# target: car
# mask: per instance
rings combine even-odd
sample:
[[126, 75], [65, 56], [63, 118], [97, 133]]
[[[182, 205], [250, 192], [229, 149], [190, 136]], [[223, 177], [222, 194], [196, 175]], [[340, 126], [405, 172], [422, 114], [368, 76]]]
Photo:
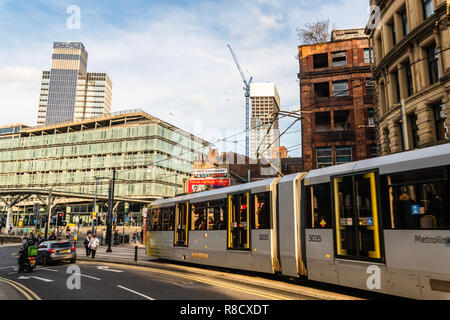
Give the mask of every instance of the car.
[[69, 260], [71, 264], [76, 262], [76, 248], [71, 242], [67, 241], [45, 241], [39, 244], [38, 249], [37, 263], [45, 266], [53, 262], [64, 260]]

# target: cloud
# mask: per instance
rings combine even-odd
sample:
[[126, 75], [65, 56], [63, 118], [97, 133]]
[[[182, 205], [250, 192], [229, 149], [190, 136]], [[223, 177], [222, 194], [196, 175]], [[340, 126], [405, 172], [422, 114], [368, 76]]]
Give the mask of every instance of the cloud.
[[[245, 127], [245, 101], [242, 81], [226, 43], [231, 44], [247, 77], [254, 76], [255, 81], [270, 81], [275, 83], [280, 94], [282, 107], [289, 110], [299, 105], [299, 89], [297, 80], [298, 64], [294, 57], [297, 53], [297, 40], [295, 29], [304, 23], [321, 18], [329, 18], [339, 28], [363, 26], [361, 16], [365, 15], [367, 5], [355, 4], [355, 0], [326, 1], [320, 0], [303, 4], [297, 0], [217, 1], [180, 1], [177, 5], [172, 2], [144, 1], [128, 5], [118, 1], [75, 2], [81, 9], [81, 30], [69, 30], [65, 27], [68, 16], [65, 11], [67, 2], [58, 5], [40, 0], [40, 7], [33, 7], [34, 2], [28, 1], [20, 13], [12, 8], [0, 15], [8, 21], [0, 23], [0, 32], [3, 42], [0, 52], [0, 91], [2, 106], [16, 106], [7, 110], [2, 122], [25, 122], [35, 125], [39, 93], [41, 72], [50, 68], [52, 41], [82, 41], [89, 53], [88, 72], [107, 72], [113, 81], [112, 111], [116, 111], [134, 108], [139, 108], [192, 133], [200, 120], [203, 132], [198, 132], [205, 140], [213, 141], [223, 138], [232, 131], [242, 131]], [[300, 135], [292, 134], [281, 143], [289, 146], [299, 144]], [[7, 31], [7, 23], [21, 20], [34, 21], [17, 25], [17, 31]], [[241, 141], [246, 139], [243, 135], [236, 138]], [[45, 21], [44, 27], [36, 22]], [[284, 121], [287, 127], [291, 121]]]

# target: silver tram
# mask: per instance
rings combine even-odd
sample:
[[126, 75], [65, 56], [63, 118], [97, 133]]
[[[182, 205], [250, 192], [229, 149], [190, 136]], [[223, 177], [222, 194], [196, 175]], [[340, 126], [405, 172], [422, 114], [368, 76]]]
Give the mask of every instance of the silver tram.
[[163, 259], [268, 273], [277, 273], [290, 277], [303, 277], [311, 280], [417, 299], [450, 299], [450, 143], [442, 145], [329, 167], [286, 176], [204, 192], [155, 201], [152, 205], [147, 220], [147, 255]]

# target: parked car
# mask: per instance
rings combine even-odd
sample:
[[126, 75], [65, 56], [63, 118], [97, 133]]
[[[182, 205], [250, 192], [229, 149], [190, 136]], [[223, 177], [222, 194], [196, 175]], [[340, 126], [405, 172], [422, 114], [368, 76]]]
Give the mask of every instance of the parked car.
[[45, 266], [55, 261], [68, 260], [72, 263], [76, 263], [76, 247], [72, 245], [72, 243], [68, 241], [45, 241], [38, 245], [38, 250], [37, 263]]

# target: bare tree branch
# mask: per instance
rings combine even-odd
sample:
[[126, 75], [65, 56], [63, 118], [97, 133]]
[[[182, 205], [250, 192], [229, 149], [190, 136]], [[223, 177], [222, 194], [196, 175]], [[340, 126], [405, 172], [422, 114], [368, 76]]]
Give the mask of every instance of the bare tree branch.
[[307, 45], [326, 42], [329, 41], [330, 36], [329, 29], [329, 24], [330, 22], [328, 18], [327, 20], [321, 20], [316, 22], [308, 23], [304, 24], [301, 28], [296, 29], [298, 37], [299, 37], [300, 45]]

